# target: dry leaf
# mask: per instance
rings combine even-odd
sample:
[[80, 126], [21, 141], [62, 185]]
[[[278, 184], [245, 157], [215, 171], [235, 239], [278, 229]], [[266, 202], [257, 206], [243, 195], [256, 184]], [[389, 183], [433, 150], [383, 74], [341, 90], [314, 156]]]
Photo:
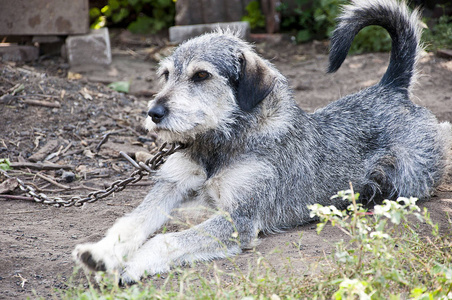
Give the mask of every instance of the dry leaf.
[[18, 183], [16, 179], [12, 178], [8, 178], [0, 184], [0, 194], [6, 194], [12, 192], [18, 187]]
[[69, 71], [67, 77], [68, 80], [77, 80], [82, 78], [82, 75], [81, 74]]
[[113, 170], [114, 170], [119, 173], [122, 173], [124, 170], [120, 167], [115, 164], [112, 164], [111, 166]]
[[86, 88], [83, 88], [80, 92], [81, 95], [87, 100], [93, 100], [93, 97], [91, 95], [89, 90], [85, 87]]
[[87, 157], [88, 157], [92, 159], [96, 156], [95, 155], [91, 150], [87, 149], [83, 151], [83, 154]]
[[80, 173], [86, 173], [88, 171], [88, 167], [85, 165], [80, 165], [76, 167], [76, 171]]
[[142, 151], [139, 151], [135, 153], [135, 155], [136, 161], [141, 162], [146, 162], [148, 159], [154, 157], [150, 153]]

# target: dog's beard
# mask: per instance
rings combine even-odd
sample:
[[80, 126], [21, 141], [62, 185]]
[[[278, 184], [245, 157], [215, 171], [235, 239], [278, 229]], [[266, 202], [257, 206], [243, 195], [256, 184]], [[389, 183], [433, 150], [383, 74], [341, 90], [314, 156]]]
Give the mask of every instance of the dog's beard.
[[186, 144], [193, 140], [194, 136], [190, 134], [180, 133], [175, 132], [165, 129], [158, 129], [154, 131], [162, 142], [175, 143], [179, 143]]
[[219, 131], [224, 132], [225, 135], [228, 135], [232, 125], [235, 121], [235, 113], [238, 108], [234, 104], [231, 105], [226, 103], [222, 106], [220, 111], [210, 111], [206, 106], [199, 109], [191, 107], [178, 108], [170, 107], [170, 112], [162, 121], [157, 124], [153, 122], [151, 117], [147, 116], [145, 123], [146, 129], [151, 132], [155, 132], [162, 141], [172, 143], [177, 142], [184, 143], [188, 143], [208, 132], [215, 131]]
[[197, 123], [190, 123], [190, 126], [186, 123], [180, 122], [177, 124], [172, 124], [172, 122], [167, 120], [164, 121], [160, 124], [155, 124], [150, 117], [146, 117], [145, 126], [147, 130], [151, 132], [155, 132], [160, 140], [164, 142], [173, 143], [187, 143], [194, 139], [198, 133], [203, 131], [201, 124]]

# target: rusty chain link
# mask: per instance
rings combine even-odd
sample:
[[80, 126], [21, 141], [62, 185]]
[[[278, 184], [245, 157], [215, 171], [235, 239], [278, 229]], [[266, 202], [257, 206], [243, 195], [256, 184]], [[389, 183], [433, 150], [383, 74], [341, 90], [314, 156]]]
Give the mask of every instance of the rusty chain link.
[[[19, 178], [15, 178], [17, 181], [21, 190], [25, 192], [36, 202], [51, 205], [58, 207], [82, 206], [85, 203], [92, 203], [98, 200], [106, 197], [113, 193], [121, 191], [128, 185], [140, 181], [143, 177], [151, 174], [155, 171], [165, 162], [165, 158], [172, 154], [178, 150], [184, 148], [184, 145], [180, 144], [170, 144], [170, 149], [165, 149], [167, 144], [165, 142], [155, 155], [144, 163], [139, 161], [138, 163], [125, 153], [121, 151], [120, 154], [137, 169], [132, 172], [128, 178], [121, 180], [114, 181], [109, 187], [103, 190], [94, 191], [88, 194], [86, 197], [74, 196], [67, 200], [65, 200], [60, 197], [56, 197], [50, 198], [46, 195], [42, 193], [37, 193], [35, 188], [26, 184]], [[12, 178], [5, 172], [7, 171], [0, 170], [7, 178]]]

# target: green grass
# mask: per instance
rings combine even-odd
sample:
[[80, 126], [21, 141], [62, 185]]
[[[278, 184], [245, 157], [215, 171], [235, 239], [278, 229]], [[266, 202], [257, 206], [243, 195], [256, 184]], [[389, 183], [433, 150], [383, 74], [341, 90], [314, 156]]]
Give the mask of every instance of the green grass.
[[441, 236], [437, 226], [431, 221], [427, 209], [422, 210], [417, 206], [414, 198], [400, 198], [396, 201], [385, 200], [382, 205], [376, 205], [371, 213], [356, 201], [357, 196], [351, 190], [341, 192], [333, 197], [340, 197], [349, 202], [348, 208], [344, 210], [316, 205], [310, 207], [312, 216], [316, 216], [321, 220], [316, 227], [320, 236], [325, 225], [329, 223], [343, 231], [348, 237], [347, 241], [343, 240], [334, 244], [334, 250], [314, 265], [308, 266], [308, 270], [321, 269], [304, 275], [291, 271], [290, 262], [302, 258], [294, 257], [288, 258], [287, 273], [275, 269], [262, 255], [256, 254], [256, 262], [245, 271], [236, 265], [234, 258], [230, 258], [231, 271], [220, 270], [215, 262], [193, 268], [178, 268], [154, 281], [153, 279], [125, 288], [120, 287], [107, 278], [102, 279], [100, 286], [87, 279], [89, 288], [69, 283], [68, 291], [54, 291], [57, 298], [70, 299], [272, 299], [451, 299], [452, 295], [452, 240], [450, 236]]

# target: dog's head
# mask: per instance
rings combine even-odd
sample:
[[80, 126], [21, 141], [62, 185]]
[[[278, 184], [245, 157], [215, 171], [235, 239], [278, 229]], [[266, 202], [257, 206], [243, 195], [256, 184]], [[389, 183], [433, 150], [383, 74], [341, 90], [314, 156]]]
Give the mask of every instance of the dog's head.
[[185, 142], [195, 138], [198, 134], [213, 130], [227, 131], [230, 124], [235, 122], [237, 114], [250, 114], [271, 92], [275, 83], [277, 72], [265, 61], [258, 56], [248, 44], [229, 32], [218, 32], [204, 35], [188, 41], [178, 47], [171, 56], [162, 61], [159, 70], [163, 86], [159, 93], [150, 101], [146, 126], [148, 130], [157, 132], [164, 141], [173, 142]]

